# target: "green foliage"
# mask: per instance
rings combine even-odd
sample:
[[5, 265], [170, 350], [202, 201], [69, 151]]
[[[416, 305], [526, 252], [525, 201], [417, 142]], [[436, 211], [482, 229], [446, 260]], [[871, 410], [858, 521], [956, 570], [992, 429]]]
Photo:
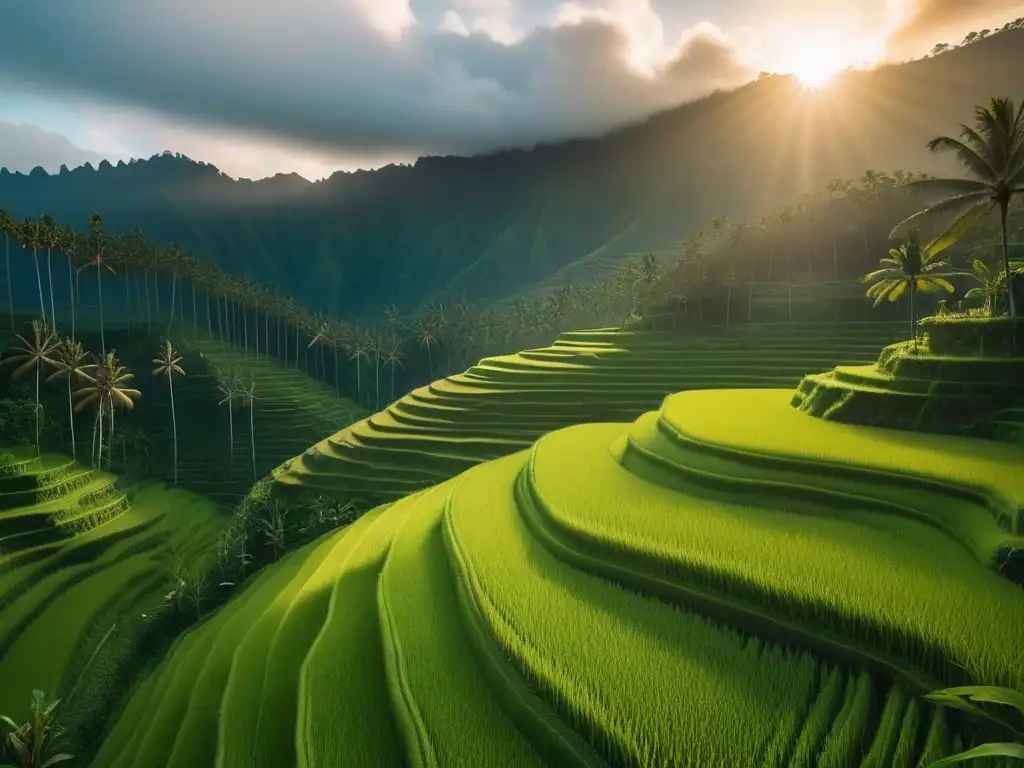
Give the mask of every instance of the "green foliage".
[[[926, 695], [927, 699], [959, 709], [977, 716], [984, 715], [977, 703], [991, 703], [1011, 707], [1024, 717], [1024, 694], [1017, 690], [990, 686], [964, 686], [939, 690]], [[1016, 743], [987, 743], [929, 763], [927, 768], [942, 768], [965, 761], [995, 756], [1012, 757], [1024, 761], [1024, 744]]]
[[41, 690], [33, 690], [29, 719], [20, 725], [8, 716], [0, 716], [0, 725], [5, 725], [8, 729], [4, 744], [8, 756], [17, 768], [47, 768], [73, 759], [72, 755], [60, 751], [63, 730], [57, 722], [57, 709], [60, 704], [60, 699], [49, 701]]

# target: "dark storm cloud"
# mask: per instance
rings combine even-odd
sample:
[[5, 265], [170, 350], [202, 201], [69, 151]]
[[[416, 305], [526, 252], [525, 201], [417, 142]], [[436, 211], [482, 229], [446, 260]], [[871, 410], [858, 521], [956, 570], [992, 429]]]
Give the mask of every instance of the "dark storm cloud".
[[[389, 39], [368, 26], [365, 15], [349, 1], [205, 0], [91, 0], [87, 3], [14, 2], [0, 8], [0, 73], [19, 83], [145, 108], [174, 118], [259, 131], [328, 148], [406, 148], [439, 151], [470, 151], [596, 131], [750, 77], [734, 50], [712, 33], [696, 34], [680, 45], [675, 58], [649, 77], [635, 74], [622, 61], [629, 42], [620, 28], [593, 20], [578, 25], [537, 29], [516, 45], [502, 46], [479, 33], [465, 37], [411, 26], [401, 39]], [[378, 12], [401, 3], [361, 0]]]

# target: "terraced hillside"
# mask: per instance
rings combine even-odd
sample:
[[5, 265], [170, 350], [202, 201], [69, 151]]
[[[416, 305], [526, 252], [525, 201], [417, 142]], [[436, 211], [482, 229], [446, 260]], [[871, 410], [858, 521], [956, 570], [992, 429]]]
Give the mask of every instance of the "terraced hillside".
[[[179, 485], [230, 507], [247, 494], [255, 480], [263, 477], [282, 462], [366, 414], [356, 404], [323, 383], [290, 366], [218, 340], [190, 327], [179, 327], [169, 336], [181, 356], [185, 376], [174, 378], [174, 395], [177, 412]], [[167, 381], [150, 375], [160, 337], [138, 328], [108, 331], [106, 342], [132, 371], [143, 396], [135, 409], [124, 417], [115, 435], [115, 461], [125, 453], [145, 454], [145, 463], [135, 474], [173, 480], [172, 421]], [[255, 469], [253, 465], [249, 409], [239, 396], [230, 415], [217, 386], [214, 368], [226, 372], [237, 370], [246, 382], [253, 382], [256, 398], [252, 422], [255, 434]], [[88, 451], [91, 424], [87, 417], [79, 417], [78, 434], [80, 455]], [[66, 394], [56, 388], [44, 390], [56, 414], [67, 410]], [[86, 337], [87, 349], [99, 349], [99, 338]]]
[[141, 682], [92, 765], [98, 766], [389, 766], [393, 765], [724, 766], [861, 766], [909, 768], [982, 738], [980, 731], [919, 697], [942, 684], [985, 683], [1024, 689], [1019, 640], [1024, 632], [1024, 599], [995, 554], [1019, 543], [1024, 449], [977, 440], [852, 427], [807, 416], [789, 407], [790, 390], [680, 392], [632, 423], [588, 423], [551, 432], [531, 446], [389, 504], [285, 557], [206, 623], [186, 634], [154, 673]]
[[[101, 697], [115, 670], [87, 664], [103, 641], [110, 648], [120, 645], [123, 651], [140, 607], [151, 606], [163, 596], [154, 592], [164, 585], [174, 564], [198, 565], [214, 545], [224, 519], [211, 502], [155, 482], [124, 489], [113, 475], [77, 465], [65, 456], [45, 455], [39, 458], [19, 457], [0, 480], [0, 712], [19, 719], [24, 715], [34, 688], [65, 698], [66, 723], [71, 730], [110, 704]], [[85, 677], [99, 674], [99, 686]]]
[[467, 371], [416, 389], [384, 410], [332, 434], [274, 471], [276, 492], [292, 497], [322, 493], [346, 500], [360, 498], [372, 503], [390, 501], [448, 478], [477, 463], [528, 447], [541, 434], [573, 423], [632, 419], [646, 410], [657, 407], [666, 393], [683, 389], [749, 387], [794, 387], [807, 371], [874, 361], [880, 347], [905, 334], [905, 326], [885, 323], [753, 326], [711, 329], [697, 336], [604, 329], [564, 333], [550, 347], [484, 359]]

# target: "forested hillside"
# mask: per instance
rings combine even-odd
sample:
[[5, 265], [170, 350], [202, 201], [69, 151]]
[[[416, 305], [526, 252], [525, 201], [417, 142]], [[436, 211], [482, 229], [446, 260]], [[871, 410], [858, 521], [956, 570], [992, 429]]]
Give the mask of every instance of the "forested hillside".
[[[936, 133], [951, 131], [993, 92], [1013, 95], [1024, 60], [1024, 29], [1011, 29], [935, 57], [869, 72], [847, 72], [828, 91], [806, 92], [791, 78], [774, 76], [684, 106], [600, 138], [470, 158], [434, 157], [368, 172], [340, 173], [314, 184], [294, 175], [256, 181], [231, 179], [212, 166], [169, 153], [129, 164], [87, 166], [50, 176], [40, 168], [27, 175], [0, 171], [0, 204], [16, 218], [50, 213], [58, 222], [83, 222], [92, 211], [102, 211], [106, 225], [116, 232], [140, 226], [157, 246], [173, 241], [235, 274], [274, 286], [313, 309], [343, 316], [375, 315], [388, 303], [407, 311], [445, 295], [497, 300], [546, 281], [580, 282], [625, 256], [672, 246], [716, 214], [745, 219], [773, 211], [836, 177], [858, 178], [870, 167], [939, 171], [924, 143]], [[28, 283], [18, 293], [27, 297], [35, 287]]]

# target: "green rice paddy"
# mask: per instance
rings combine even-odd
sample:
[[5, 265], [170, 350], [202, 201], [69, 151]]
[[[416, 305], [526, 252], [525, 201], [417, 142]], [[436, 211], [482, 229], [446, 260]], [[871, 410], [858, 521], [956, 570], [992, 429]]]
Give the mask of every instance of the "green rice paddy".
[[414, 390], [380, 412], [337, 431], [274, 470], [275, 490], [287, 499], [323, 494], [343, 500], [362, 500], [371, 504], [391, 501], [437, 483], [483, 461], [525, 449], [546, 432], [580, 422], [631, 420], [657, 406], [666, 393], [682, 390], [748, 387], [795, 387], [806, 373], [838, 365], [874, 362], [880, 348], [905, 334], [905, 326], [886, 323], [848, 324], [772, 325], [714, 329], [689, 337], [669, 333], [604, 329], [563, 333], [550, 347], [484, 359], [462, 374], [450, 376]]
[[91, 634], [113, 630], [129, 622], [126, 615], [152, 603], [154, 592], [166, 584], [167, 572], [176, 562], [199, 563], [209, 554], [223, 521], [214, 504], [190, 493], [152, 482], [124, 489], [111, 474], [78, 466], [68, 458], [56, 455], [21, 456], [13, 474], [0, 480], [0, 712], [20, 716], [36, 687], [54, 696], [76, 695], [67, 705], [71, 712], [89, 688], [88, 669], [81, 658], [95, 650], [82, 645]]
[[[191, 330], [182, 332], [187, 363], [186, 376], [175, 382], [179, 413], [179, 483], [201, 494], [229, 506], [243, 497], [256, 478], [261, 478], [286, 459], [299, 453], [325, 436], [365, 415], [353, 401], [340, 397], [333, 388], [275, 360], [201, 334], [191, 341]], [[245, 381], [253, 381], [256, 398], [252, 422], [255, 436], [255, 473], [253, 463], [249, 408], [238, 401], [233, 414], [233, 429], [229, 428], [228, 406], [217, 404], [222, 398], [216, 387], [215, 368], [226, 373], [236, 369]], [[166, 393], [151, 386], [146, 397], [146, 409], [167, 411], [161, 417], [150, 417], [151, 451], [169, 469], [171, 460], [170, 411]]]
[[[399, 498], [266, 569], [220, 612], [185, 634], [160, 667], [137, 684], [93, 766], [577, 765], [581, 766], [847, 766], [907, 768], [983, 739], [978, 729], [921, 698], [934, 687], [972, 683], [1024, 688], [1024, 591], [998, 570], [997, 547], [1018, 545], [1024, 451], [1011, 444], [843, 425], [811, 417], [789, 406], [792, 389], [750, 388], [681, 391], [633, 418], [556, 428], [559, 419], [576, 418], [593, 392], [601, 408], [643, 409], [618, 395], [644, 385], [621, 356], [670, 355], [667, 345], [634, 338], [634, 350], [608, 346], [610, 332], [567, 334], [551, 349], [501, 359], [423, 390], [447, 393], [445, 403], [414, 393], [373, 419], [357, 454], [372, 471], [363, 481]], [[330, 439], [316, 447], [340, 472], [292, 478], [344, 492], [343, 450]], [[658, 387], [713, 375], [681, 361], [676, 372], [651, 376]], [[418, 466], [433, 467], [433, 487], [422, 490], [413, 478]], [[541, 367], [565, 384], [528, 384]], [[608, 359], [598, 366], [579, 361], [592, 347]], [[423, 456], [400, 485], [402, 460]], [[513, 389], [505, 372], [518, 365], [526, 371]]]

